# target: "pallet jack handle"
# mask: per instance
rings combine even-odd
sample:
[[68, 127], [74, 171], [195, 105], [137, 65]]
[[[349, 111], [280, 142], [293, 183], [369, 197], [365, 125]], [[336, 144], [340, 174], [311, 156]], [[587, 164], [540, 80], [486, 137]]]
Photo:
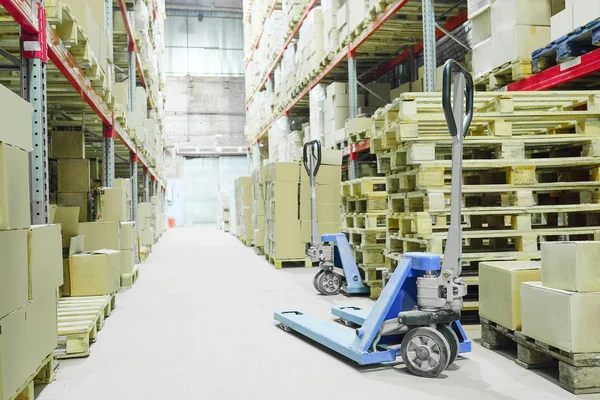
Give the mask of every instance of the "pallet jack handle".
[[[474, 88], [471, 74], [457, 62], [451, 59], [446, 61], [443, 73], [442, 104], [449, 131], [452, 137], [452, 160], [451, 183], [451, 218], [441, 272], [449, 281], [459, 277], [462, 271], [462, 221], [461, 214], [462, 190], [463, 143], [469, 129], [473, 116], [474, 94]], [[454, 91], [453, 95], [454, 103], [452, 105], [452, 78], [454, 78]]]
[[303, 165], [309, 177], [310, 182], [311, 222], [311, 246], [316, 247], [321, 242], [318, 234], [318, 227], [316, 219], [317, 218], [316, 195], [316, 177], [321, 165], [322, 157], [321, 143], [317, 139], [304, 144], [303, 149]]

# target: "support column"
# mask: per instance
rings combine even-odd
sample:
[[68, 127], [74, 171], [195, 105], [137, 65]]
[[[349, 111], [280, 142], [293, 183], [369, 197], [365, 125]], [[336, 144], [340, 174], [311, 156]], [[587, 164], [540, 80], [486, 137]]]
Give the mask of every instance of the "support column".
[[156, 178], [153, 176], [151, 176], [151, 196], [153, 197], [157, 195], [157, 183], [158, 185]]
[[134, 111], [135, 107], [136, 95], [136, 64], [135, 45], [134, 41], [129, 44], [129, 54], [128, 52], [129, 60], [128, 70], [129, 92], [129, 111]]
[[132, 190], [132, 196], [131, 213], [132, 219], [135, 223], [135, 227], [134, 254], [135, 262], [138, 263], [140, 262], [139, 258], [138, 245], [138, 236], [139, 232], [137, 222], [137, 216], [138, 194], [138, 170], [137, 165], [138, 159], [137, 154], [131, 153], [130, 158], [130, 175]]
[[435, 13], [433, 0], [422, 0], [423, 19], [424, 67], [424, 92], [432, 92], [436, 91], [436, 39], [435, 34], [436, 28]]
[[115, 159], [114, 138], [115, 134], [114, 127], [114, 114], [113, 117], [113, 125], [103, 125], [103, 134], [104, 138], [103, 147], [103, 187], [114, 187], [115, 171]]
[[32, 151], [29, 155], [29, 161], [30, 177], [29, 181], [30, 189], [30, 198], [31, 220], [32, 224], [49, 224], [49, 174], [47, 149], [48, 143], [46, 81], [47, 46], [46, 37], [46, 11], [41, 5], [38, 9], [38, 23], [41, 28], [39, 34], [31, 34], [21, 31], [20, 44], [22, 52], [21, 63], [21, 96], [30, 103], [33, 109], [32, 122]]
[[148, 169], [144, 167], [143, 178], [143, 190], [142, 194], [143, 202], [149, 202], [149, 173]]
[[[357, 73], [356, 60], [354, 51], [350, 51], [348, 58], [348, 83], [349, 105], [349, 118], [357, 118], [358, 114], [358, 86]], [[351, 146], [351, 151], [349, 161], [349, 177], [351, 180], [359, 178], [358, 160], [355, 152], [354, 151], [354, 146]]]

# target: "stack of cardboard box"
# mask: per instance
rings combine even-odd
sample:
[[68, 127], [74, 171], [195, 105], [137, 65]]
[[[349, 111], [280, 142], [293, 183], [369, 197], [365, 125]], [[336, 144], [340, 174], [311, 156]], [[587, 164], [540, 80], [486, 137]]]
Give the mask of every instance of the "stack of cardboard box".
[[544, 242], [542, 246], [541, 282], [528, 282], [523, 284], [521, 288], [522, 333], [536, 340], [570, 353], [595, 353], [600, 352], [599, 332], [600, 328], [600, 269], [597, 264], [600, 257], [600, 242]]
[[138, 230], [140, 237], [140, 245], [143, 246], [149, 247], [153, 246], [154, 242], [154, 229], [152, 219], [153, 217], [152, 204], [148, 202], [142, 202], [138, 203], [137, 216], [137, 224]]
[[265, 204], [265, 223], [266, 227], [265, 254], [275, 260], [295, 260], [304, 259], [306, 250], [301, 238], [301, 225], [299, 219], [299, 212], [298, 189], [300, 173], [299, 162], [277, 162], [265, 165], [265, 191], [266, 195]]
[[30, 206], [28, 154], [32, 148], [32, 137], [31, 126], [32, 110], [30, 104], [0, 85], [0, 115], [7, 126], [0, 133], [0, 255], [0, 329], [1, 335], [0, 358], [0, 398], [7, 399], [16, 397], [18, 391], [52, 353], [57, 344], [57, 310], [58, 288], [62, 283], [61, 234], [59, 225], [47, 225], [31, 226]]
[[132, 219], [131, 215], [132, 207], [132, 188], [131, 179], [118, 178], [114, 180], [114, 188], [123, 190], [125, 195], [126, 209], [126, 221], [131, 221]]
[[236, 212], [237, 226], [237, 235], [239, 239], [247, 245], [251, 245], [254, 239], [253, 217], [252, 214], [253, 210], [252, 183], [252, 178], [249, 176], [244, 176], [236, 179], [234, 183], [235, 191]]
[[[51, 135], [51, 143], [50, 158], [57, 159], [58, 187], [57, 204], [61, 207], [79, 207], [79, 222], [86, 222], [91, 219], [89, 202], [91, 187], [91, 175], [90, 160], [85, 159], [85, 142], [84, 133], [80, 131], [54, 131]], [[97, 164], [97, 160], [94, 160], [94, 164]]]
[[[323, 154], [322, 163], [317, 174], [315, 184], [317, 212], [316, 219], [318, 226], [318, 232], [319, 236], [325, 234], [340, 233], [341, 209], [341, 168], [342, 156], [341, 151], [336, 151], [323, 149]], [[311, 215], [310, 180], [305, 168], [301, 166], [300, 200], [301, 239], [303, 243], [310, 243]], [[320, 237], [315, 239], [320, 242]]]
[[505, 63], [522, 59], [530, 59], [533, 51], [545, 46], [550, 42], [550, 21], [552, 10], [551, 0], [507, 0], [485, 1], [469, 0], [469, 18], [472, 22], [473, 28], [473, 72], [476, 77], [503, 65]]
[[297, 44], [295, 56], [298, 69], [298, 80], [305, 78], [318, 68], [325, 55], [324, 50], [324, 38], [323, 34], [324, 24], [321, 7], [315, 7], [309, 13], [300, 28], [300, 36]]
[[345, 136], [344, 128], [346, 119], [349, 117], [349, 99], [347, 91], [347, 84], [342, 82], [334, 82], [327, 87], [326, 99], [324, 105], [324, 118], [325, 122], [324, 137], [324, 145], [329, 148], [344, 140]]
[[252, 214], [253, 236], [253, 240], [254, 246], [257, 251], [264, 251], [265, 241], [265, 187], [263, 183], [264, 168], [256, 168], [252, 173]]

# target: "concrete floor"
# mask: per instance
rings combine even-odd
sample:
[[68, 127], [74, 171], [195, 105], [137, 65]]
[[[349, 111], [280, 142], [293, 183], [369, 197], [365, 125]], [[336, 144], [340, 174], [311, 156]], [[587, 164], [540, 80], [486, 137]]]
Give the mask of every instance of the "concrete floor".
[[[370, 305], [369, 299], [348, 299], [340, 295], [330, 298], [316, 295], [311, 283], [315, 270], [300, 268], [277, 270], [232, 236], [211, 227], [194, 227], [170, 230], [164, 236], [141, 271], [140, 279], [134, 288], [118, 295], [116, 309], [99, 335], [88, 358], [61, 361], [55, 381], [41, 391], [38, 400], [178, 399], [229, 400], [304, 399], [314, 400], [383, 398], [438, 399], [508, 399], [547, 400], [572, 398], [600, 400], [600, 395], [574, 396], [557, 386], [555, 378], [536, 371], [527, 371], [513, 363], [514, 355], [491, 352], [474, 343], [474, 352], [459, 360], [437, 379], [418, 378], [407, 373], [401, 365], [381, 369], [362, 368], [309, 341], [277, 328], [272, 316], [274, 309], [296, 308], [330, 320], [329, 307], [335, 303]], [[478, 327], [467, 332], [473, 337], [479, 337]]]

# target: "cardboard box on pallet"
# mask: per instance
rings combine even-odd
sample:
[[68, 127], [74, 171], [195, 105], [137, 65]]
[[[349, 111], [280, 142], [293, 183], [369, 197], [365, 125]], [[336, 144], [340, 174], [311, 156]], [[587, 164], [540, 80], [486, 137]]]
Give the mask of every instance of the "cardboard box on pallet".
[[13, 398], [17, 392], [33, 371], [28, 371], [28, 355], [30, 351], [27, 339], [27, 318], [26, 313], [28, 307], [24, 306], [0, 319], [0, 393], [2, 399], [7, 400]]
[[523, 282], [538, 281], [541, 276], [540, 262], [534, 261], [507, 261], [503, 262], [480, 262], [479, 267], [479, 313], [482, 317], [499, 324], [509, 329], [516, 330], [521, 330], [521, 295], [520, 289]]
[[5, 316], [24, 306], [28, 303], [29, 295], [28, 252], [28, 229], [19, 229], [21, 230], [0, 231], [0, 253], [2, 257], [0, 272], [0, 318]]
[[120, 249], [133, 249], [135, 241], [135, 223], [131, 221], [125, 222], [120, 222]]
[[127, 212], [128, 208], [127, 205], [126, 194], [123, 189], [115, 188], [103, 188], [105, 187], [96, 189], [95, 202], [97, 215], [95, 219], [99, 221], [109, 221], [118, 222], [127, 221]]
[[85, 139], [83, 131], [53, 131], [51, 135], [50, 158], [61, 159], [85, 159]]
[[111, 294], [117, 292], [120, 288], [120, 281], [121, 271], [120, 262], [121, 260], [119, 251], [104, 249], [86, 253], [77, 254], [70, 256], [70, 274], [71, 296], [91, 296]]
[[53, 224], [59, 224], [62, 231], [62, 248], [68, 248], [70, 244], [70, 239], [75, 236], [79, 236], [79, 207], [55, 207], [50, 223]]
[[89, 193], [91, 188], [90, 177], [90, 164], [89, 160], [81, 159], [58, 159], [58, 189], [59, 193]]
[[525, 282], [521, 288], [522, 332], [527, 336], [549, 345], [571, 353], [591, 353], [600, 352], [600, 338], [598, 334], [600, 330], [600, 320], [597, 316], [600, 312], [600, 292], [573, 292], [545, 287], [539, 282]]
[[79, 223], [79, 234], [84, 236], [84, 251], [88, 252], [106, 249], [115, 250], [120, 250], [120, 226], [119, 222], [91, 222], [87, 223]]
[[531, 58], [531, 53], [536, 50], [545, 46], [550, 42], [550, 30], [549, 26], [516, 25], [503, 30], [497, 33], [492, 35], [493, 58], [492, 56], [493, 67], [498, 67], [505, 63], [518, 59], [526, 59]]
[[126, 209], [126, 221], [132, 220], [131, 219], [132, 195], [132, 190], [131, 179], [126, 179], [118, 178], [120, 179], [115, 179], [114, 188], [121, 189], [125, 192]]
[[57, 202], [59, 207], [75, 207], [79, 208], [78, 222], [89, 222], [89, 208], [88, 204], [90, 196], [89, 193], [58, 193], [58, 198]]
[[495, 35], [507, 29], [511, 29], [517, 25], [528, 26], [550, 27], [551, 13], [551, 0], [496, 0], [491, 5], [491, 27], [492, 35]]
[[[318, 222], [318, 233], [319, 237], [318, 240], [320, 240], [320, 236], [324, 234], [337, 234], [341, 232], [340, 226], [340, 222]], [[310, 243], [311, 227], [311, 220], [302, 220], [301, 223], [301, 238], [302, 242], [306, 243]]]
[[[21, 229], [30, 227], [30, 210], [29, 173], [28, 152], [0, 141], [0, 229], [4, 230], [13, 229]], [[31, 136], [31, 127], [28, 135]]]
[[600, 242], [595, 241], [583, 242], [574, 242], [546, 242], [541, 244], [542, 268], [542, 274], [541, 279], [543, 286], [550, 288], [579, 292], [600, 292], [600, 269], [598, 263], [600, 259]]

